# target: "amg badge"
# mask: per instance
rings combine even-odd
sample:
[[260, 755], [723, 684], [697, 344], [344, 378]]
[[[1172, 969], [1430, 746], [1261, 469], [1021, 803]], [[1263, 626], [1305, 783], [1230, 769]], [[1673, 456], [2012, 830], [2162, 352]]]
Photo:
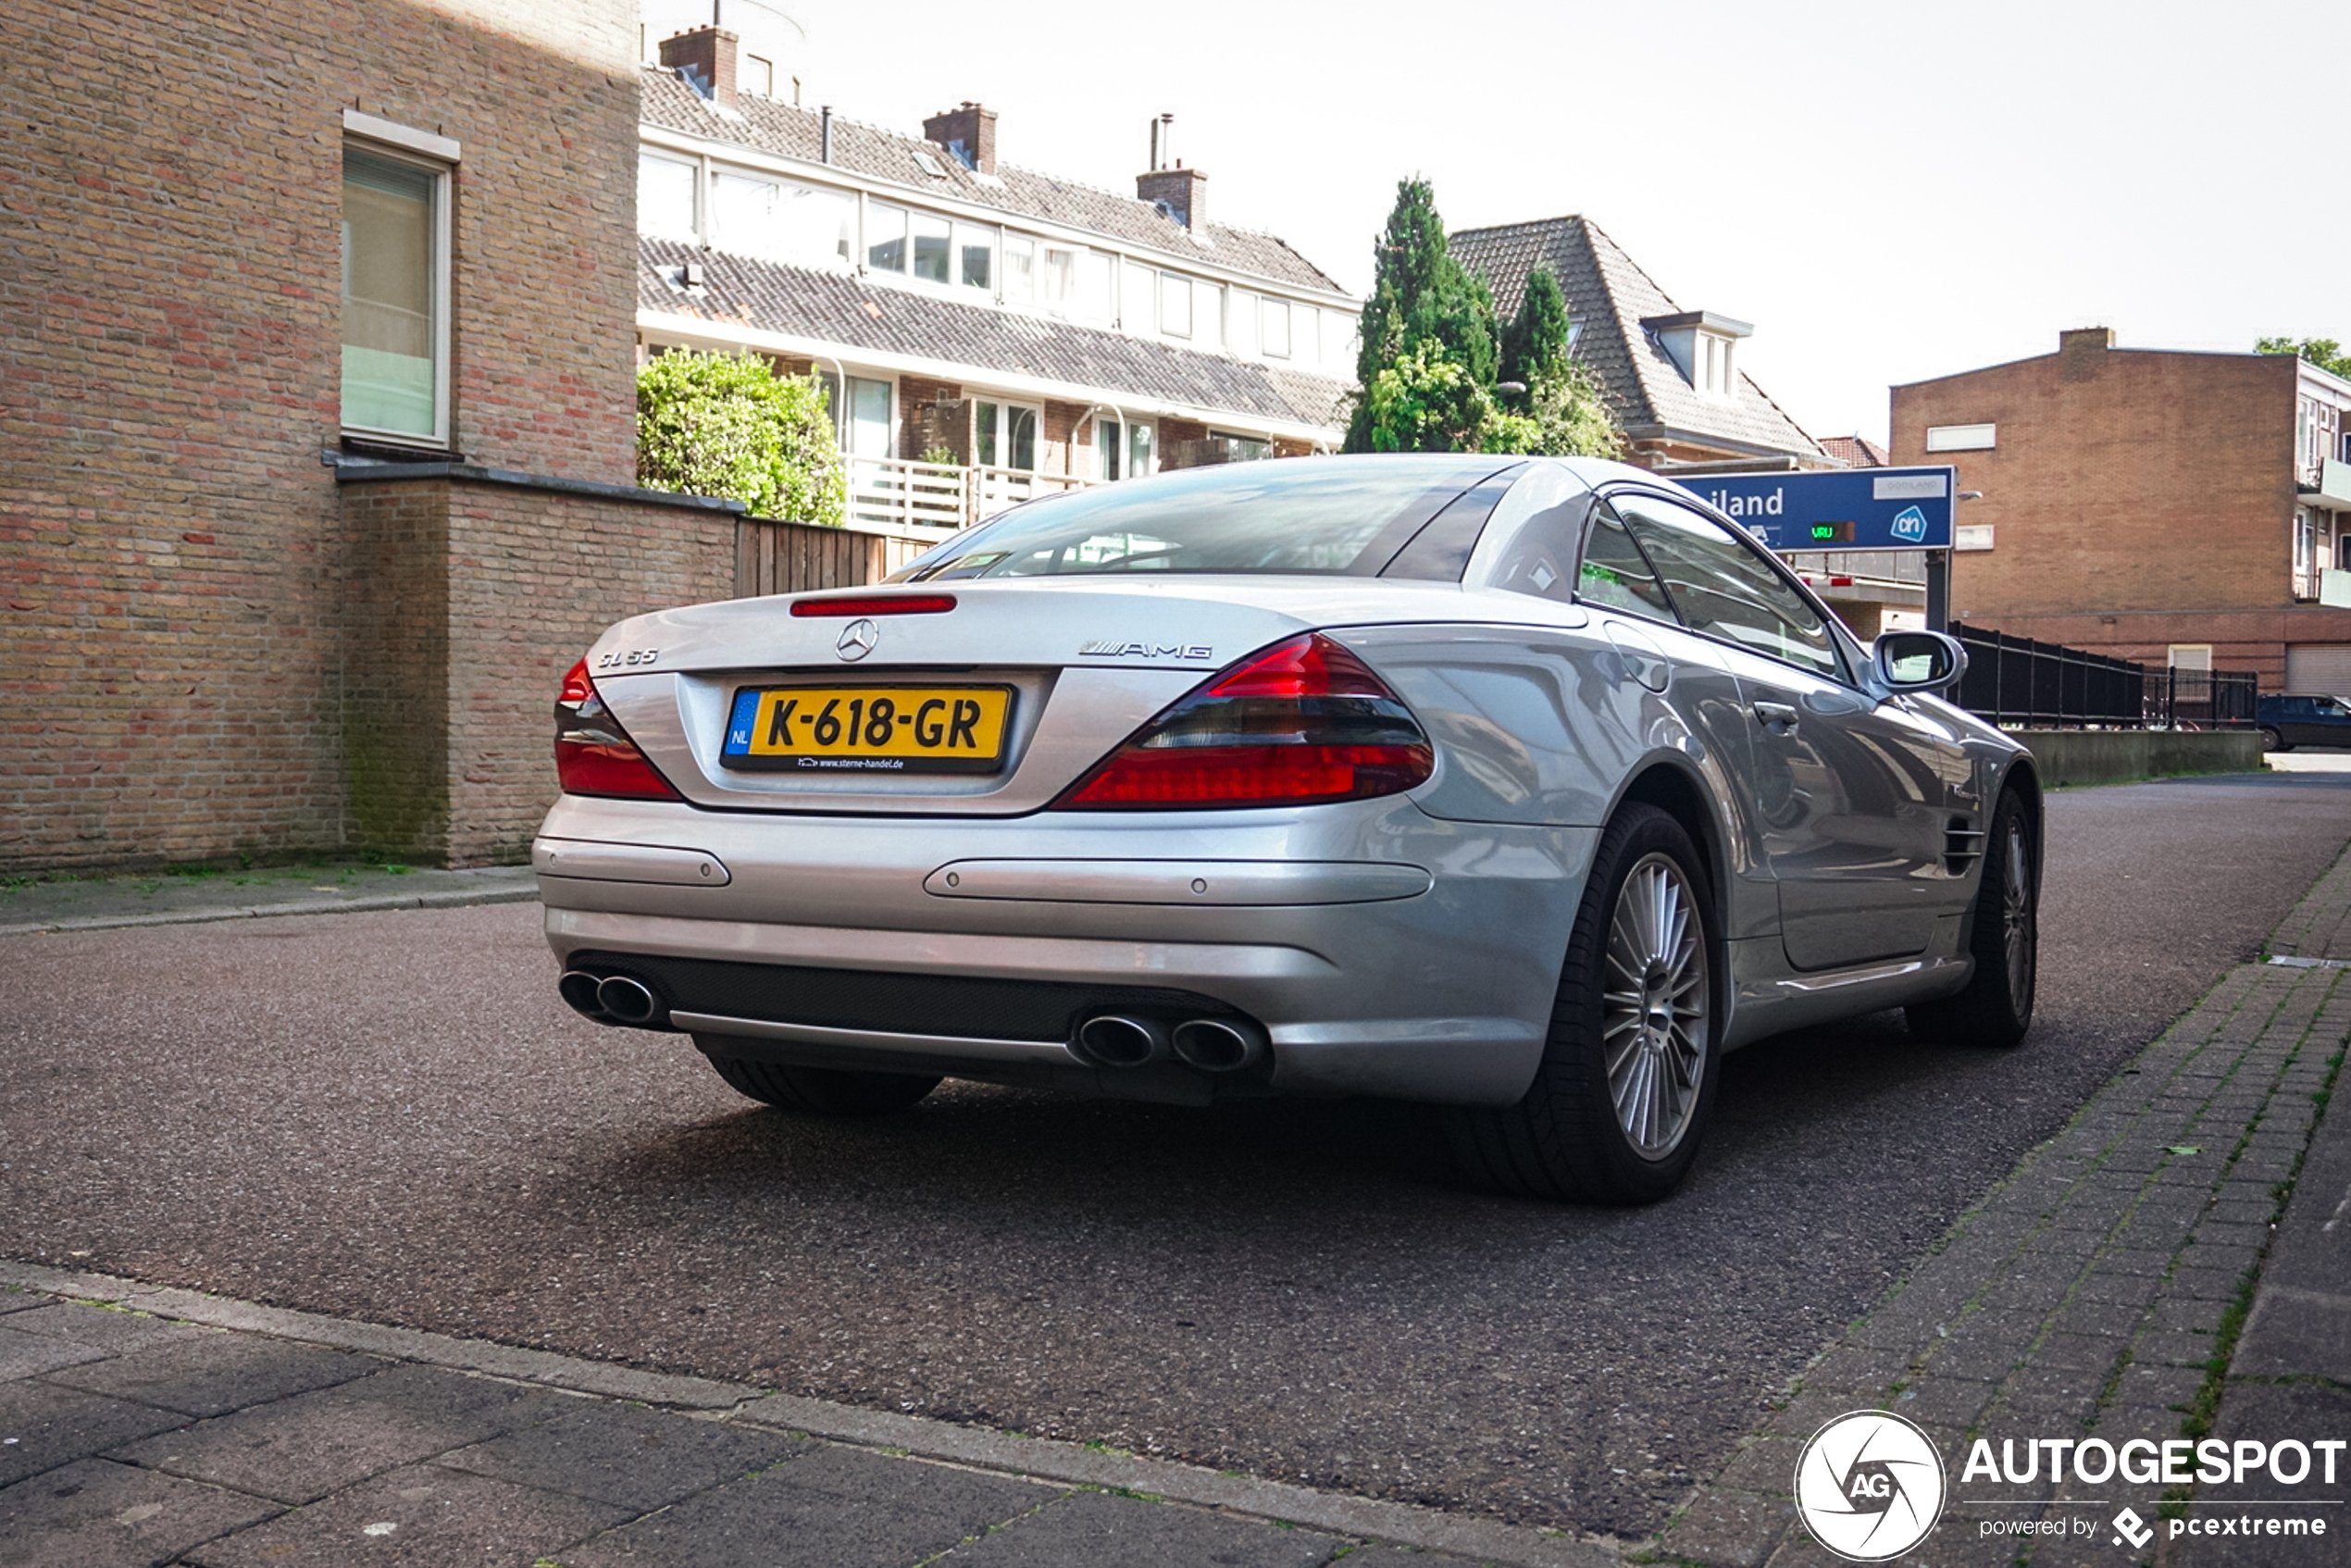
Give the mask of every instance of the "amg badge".
[[1078, 656], [1163, 658], [1207, 661], [1213, 657], [1213, 649], [1207, 645], [1169, 645], [1112, 640], [1096, 640], [1083, 643]]

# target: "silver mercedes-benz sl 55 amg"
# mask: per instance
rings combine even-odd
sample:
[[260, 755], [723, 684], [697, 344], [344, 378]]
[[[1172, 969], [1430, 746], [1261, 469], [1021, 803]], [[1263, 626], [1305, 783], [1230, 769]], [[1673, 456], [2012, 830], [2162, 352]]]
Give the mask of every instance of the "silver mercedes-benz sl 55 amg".
[[1263, 1094], [1373, 1095], [1438, 1103], [1472, 1175], [1531, 1196], [1633, 1203], [1670, 1193], [1696, 1158], [1726, 1051], [1791, 1028], [1902, 1006], [1919, 1035], [2005, 1047], [2022, 1038], [2033, 1014], [2042, 815], [2031, 755], [1936, 695], [1965, 668], [1959, 644], [1931, 631], [1889, 632], [1865, 650], [1785, 566], [1729, 521], [1644, 470], [1600, 461], [1404, 454], [1237, 463], [1035, 500], [944, 541], [880, 585], [669, 609], [616, 625], [566, 677], [555, 714], [562, 794], [533, 847], [563, 997], [599, 1023], [686, 1033], [731, 1086], [796, 1112], [865, 1115], [910, 1107], [946, 1076], [1191, 1104]]

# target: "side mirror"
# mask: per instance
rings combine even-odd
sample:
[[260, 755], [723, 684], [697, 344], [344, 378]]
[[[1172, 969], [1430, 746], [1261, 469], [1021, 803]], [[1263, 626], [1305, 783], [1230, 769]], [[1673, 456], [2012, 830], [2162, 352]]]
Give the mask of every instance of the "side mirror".
[[1968, 668], [1968, 655], [1962, 645], [1946, 634], [1921, 630], [1905, 630], [1884, 633], [1874, 642], [1874, 660], [1882, 682], [1894, 691], [1938, 691], [1959, 681]]

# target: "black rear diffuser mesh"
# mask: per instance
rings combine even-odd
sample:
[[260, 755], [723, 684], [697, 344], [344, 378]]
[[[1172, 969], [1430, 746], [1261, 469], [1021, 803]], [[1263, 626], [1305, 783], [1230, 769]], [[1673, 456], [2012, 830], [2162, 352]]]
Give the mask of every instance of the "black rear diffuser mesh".
[[1098, 1011], [1137, 1011], [1171, 1018], [1238, 1014], [1238, 1009], [1202, 996], [1176, 989], [764, 964], [582, 951], [571, 954], [571, 967], [598, 974], [628, 973], [651, 984], [672, 1010], [757, 1020], [864, 1030], [976, 1039], [1066, 1040], [1079, 1019]]

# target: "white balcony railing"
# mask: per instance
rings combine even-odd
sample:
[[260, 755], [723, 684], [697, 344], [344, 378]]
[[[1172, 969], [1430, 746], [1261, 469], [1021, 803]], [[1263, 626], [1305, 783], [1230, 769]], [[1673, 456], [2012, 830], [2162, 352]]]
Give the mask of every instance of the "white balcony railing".
[[914, 529], [952, 530], [970, 526], [1035, 496], [1088, 485], [1095, 481], [1073, 476], [1042, 474], [994, 467], [961, 467], [890, 459], [848, 458], [848, 512], [852, 524], [870, 529]]

